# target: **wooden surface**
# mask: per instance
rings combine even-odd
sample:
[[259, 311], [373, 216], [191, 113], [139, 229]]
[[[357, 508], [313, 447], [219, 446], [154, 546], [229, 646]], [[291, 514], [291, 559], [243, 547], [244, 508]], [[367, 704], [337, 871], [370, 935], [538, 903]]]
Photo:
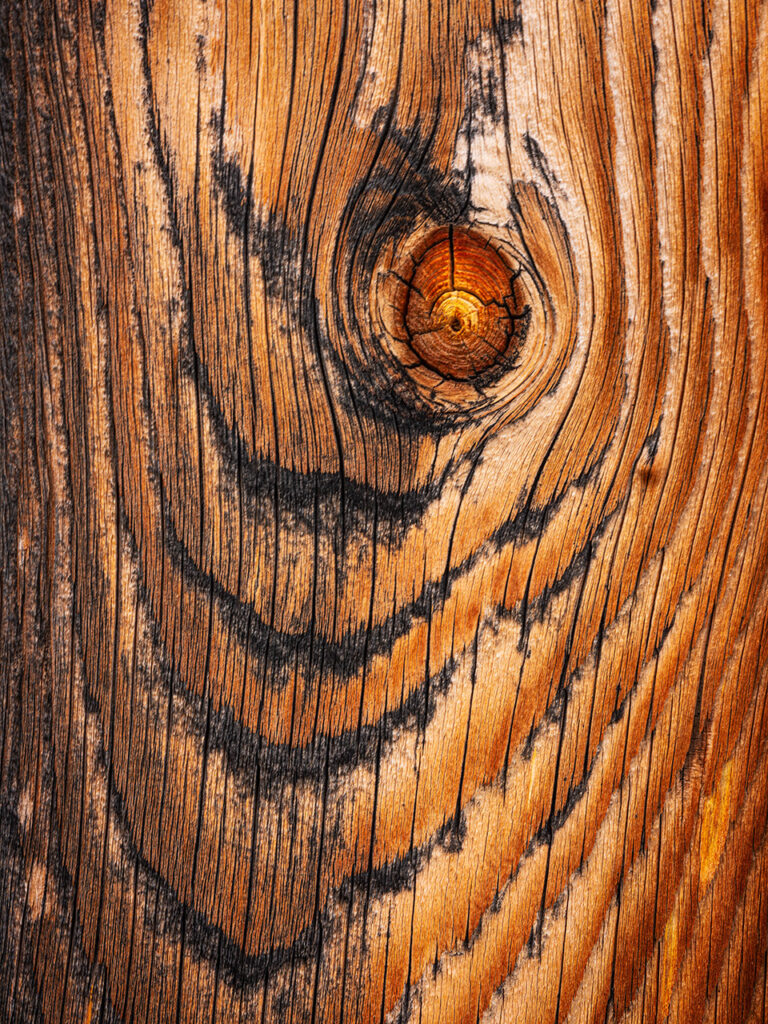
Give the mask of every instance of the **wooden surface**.
[[768, 871], [768, 4], [756, 0], [325, 2], [7, 0], [0, 10], [2, 40], [0, 454], [0, 701], [0, 1020], [12, 1022], [260, 1023], [765, 1022]]

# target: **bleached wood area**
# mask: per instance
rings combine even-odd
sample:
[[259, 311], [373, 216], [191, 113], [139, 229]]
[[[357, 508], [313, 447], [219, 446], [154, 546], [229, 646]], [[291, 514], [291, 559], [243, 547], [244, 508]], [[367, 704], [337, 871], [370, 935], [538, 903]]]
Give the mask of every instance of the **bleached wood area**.
[[0, 572], [0, 1021], [16, 1024], [538, 1024], [603, 1022], [760, 1024], [768, 1019], [768, 4], [763, 0], [489, 0], [293, 0], [9, 0], [0, 7]]

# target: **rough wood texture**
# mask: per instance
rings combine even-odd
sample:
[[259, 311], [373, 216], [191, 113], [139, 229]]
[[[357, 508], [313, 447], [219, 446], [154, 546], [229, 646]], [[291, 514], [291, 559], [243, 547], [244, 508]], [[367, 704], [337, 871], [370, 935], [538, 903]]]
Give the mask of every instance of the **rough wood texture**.
[[768, 4], [754, 0], [576, 0], [248, 3], [243, 0], [9, 0], [2, 6], [0, 525], [2, 698], [0, 884], [0, 1019], [26, 1022], [296, 1022], [765, 1022], [768, 896]]

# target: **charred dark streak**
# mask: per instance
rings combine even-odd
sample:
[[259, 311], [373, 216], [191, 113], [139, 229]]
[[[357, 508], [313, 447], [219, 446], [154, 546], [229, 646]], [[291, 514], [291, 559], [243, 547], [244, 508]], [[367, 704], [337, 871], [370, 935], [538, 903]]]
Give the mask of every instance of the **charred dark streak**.
[[[192, 304], [185, 273], [181, 234], [174, 200], [177, 193], [174, 184], [170, 162], [164, 152], [154, 95], [154, 88], [150, 66], [148, 42], [149, 38], [149, 13], [152, 0], [139, 0], [139, 39], [142, 73], [144, 81], [143, 102], [145, 109], [145, 123], [155, 160], [156, 167], [163, 183], [167, 204], [171, 241], [177, 252], [181, 277], [187, 330], [182, 332], [185, 336], [193, 323]], [[106, 55], [103, 36], [99, 41], [100, 56], [108, 75], [109, 64]], [[116, 139], [117, 134], [113, 125]]]
[[[595, 768], [602, 743], [605, 737], [605, 732], [600, 743], [596, 744], [594, 753], [578, 782], [569, 787], [565, 800], [560, 808], [553, 808], [529, 843], [524, 856], [529, 856], [538, 846], [550, 843], [556, 833], [566, 822], [586, 791]], [[560, 721], [574, 684], [578, 677], [575, 672], [570, 678], [567, 684], [558, 690], [556, 697], [540, 721], [531, 731], [527, 739], [523, 755], [526, 759], [530, 758], [537, 739], [548, 724], [556, 724]], [[622, 720], [629, 707], [630, 700], [636, 696], [642, 670], [648, 662], [639, 667], [632, 682], [621, 701], [616, 706], [606, 725], [606, 731]], [[660, 651], [660, 647], [656, 647], [652, 653], [650, 661], [656, 660]]]
[[526, 132], [523, 137], [524, 148], [532, 166], [546, 183], [554, 197], [558, 192], [562, 192], [559, 180], [552, 170], [546, 157], [538, 142], [533, 136]]
[[[9, 986], [3, 990], [3, 1001], [9, 1020], [38, 1023], [44, 1019], [42, 994], [38, 991], [39, 958], [44, 942], [40, 927], [28, 916], [24, 845], [31, 829], [34, 835], [32, 856], [45, 854], [45, 925], [68, 942], [68, 984], [75, 986], [81, 997], [88, 982], [92, 981], [91, 993], [103, 992], [101, 1024], [116, 1024], [117, 1018], [107, 997], [104, 969], [90, 963], [84, 948], [82, 926], [74, 910], [75, 888], [63, 860], [57, 823], [60, 819], [53, 751], [57, 723], [54, 719], [50, 672], [50, 632], [46, 629], [43, 639], [37, 625], [47, 612], [48, 596], [43, 588], [34, 593], [22, 592], [21, 600], [33, 602], [31, 614], [35, 624], [31, 647], [23, 661], [18, 631], [4, 636], [5, 667], [8, 677], [2, 719], [8, 729], [4, 743], [3, 771], [0, 775], [0, 902], [6, 923], [3, 928], [6, 953], [13, 951], [16, 938], [15, 956], [0, 965], [0, 979]], [[33, 721], [40, 752], [36, 755], [35, 802], [32, 821], [21, 822], [18, 815], [19, 795], [22, 783], [27, 787], [33, 782], [21, 779], [21, 742], [29, 710], [22, 707], [25, 686], [32, 684], [38, 691]], [[6, 575], [18, 564], [14, 548], [5, 562], [0, 605], [0, 619], [4, 627], [19, 623], [15, 577], [12, 586]], [[11, 391], [5, 408], [6, 418], [0, 420], [0, 436], [12, 426], [19, 430], [19, 408]], [[39, 564], [47, 558], [45, 533], [40, 523], [41, 534], [26, 555]], [[42, 500], [40, 477], [31, 484], [35, 506]], [[17, 487], [9, 487], [3, 494], [7, 503], [17, 498]], [[30, 392], [21, 392], [21, 408], [32, 399]], [[15, 337], [22, 350], [30, 343], [21, 336]], [[16, 924], [23, 926], [19, 936], [12, 935]], [[13, 458], [4, 465], [16, 469]], [[4, 973], [9, 966], [14, 974]]]
[[662, 423], [662, 417], [660, 416], [656, 426], [652, 432], [648, 436], [644, 444], [643, 449], [649, 462], [652, 462], [657, 453], [660, 439]]
[[[366, 171], [357, 181], [347, 197], [336, 239], [333, 256], [333, 264], [344, 269], [344, 273], [339, 275], [339, 285], [333, 290], [331, 315], [344, 333], [345, 308], [351, 317], [352, 333], [365, 338], [357, 328], [354, 298], [359, 282], [355, 277], [359, 247], [363, 244], [366, 254], [371, 254], [370, 239], [379, 238], [383, 226], [393, 211], [401, 210], [404, 197], [408, 197], [414, 181], [424, 174], [435, 174], [428, 163], [439, 121], [440, 96], [437, 102], [438, 114], [434, 117], [431, 131], [421, 133], [418, 121], [410, 131], [402, 132], [395, 123], [397, 92], [395, 88], [389, 105], [378, 108], [371, 127], [379, 136], [375, 157]], [[402, 427], [409, 434], [423, 419], [426, 430], [438, 435], [450, 429], [450, 423], [405, 405], [406, 416], [394, 403], [394, 434], [399, 440]], [[399, 363], [388, 358], [386, 347], [379, 338], [371, 353], [377, 346], [388, 368], [383, 374], [381, 396], [389, 400], [392, 383], [403, 382], [407, 377]], [[390, 158], [398, 168], [407, 167], [408, 172], [396, 176], [382, 203], [377, 197], [376, 177], [387, 164]], [[360, 378], [361, 361], [352, 348], [350, 365]], [[437, 180], [434, 191], [435, 197], [441, 198], [446, 185], [439, 175], [434, 175]], [[456, 196], [451, 200], [450, 192], [456, 188], [457, 180], [451, 179], [448, 188], [450, 206], [457, 206], [459, 202]], [[361, 389], [360, 400], [365, 403], [371, 402], [370, 389]], [[379, 371], [381, 359], [375, 357], [371, 360], [374, 373]], [[363, 315], [363, 321], [370, 335], [371, 316]], [[364, 196], [369, 208], [358, 211], [358, 205]], [[405, 39], [403, 34], [400, 41], [400, 62], [404, 49]], [[408, 224], [403, 222], [398, 234], [408, 231]], [[361, 380], [368, 384], [368, 375], [363, 371]], [[398, 63], [397, 79], [398, 84], [402, 65]], [[360, 230], [367, 216], [366, 231]], [[370, 279], [372, 264], [367, 273]]]
[[[353, 419], [365, 416], [395, 438], [405, 430], [415, 438], [457, 429], [468, 418], [483, 415], [483, 389], [511, 368], [507, 362], [492, 371], [487, 382], [478, 381], [478, 402], [469, 410], [442, 410], [425, 403], [400, 365], [384, 357], [362, 364], [349, 345], [342, 358], [330, 341], [319, 313], [312, 267], [304, 267], [299, 242], [282, 218], [273, 212], [246, 221], [247, 197], [241, 169], [236, 160], [224, 161], [218, 149], [211, 154], [214, 179], [230, 229], [241, 237], [249, 231], [248, 249], [260, 259], [268, 294], [284, 302], [307, 337], [316, 338], [319, 355], [328, 365], [335, 385], [333, 398]], [[342, 222], [347, 232], [346, 249], [354, 259], [339, 251], [335, 262], [348, 268], [343, 296], [336, 288], [332, 296], [336, 331], [346, 332], [342, 306], [347, 307], [352, 327], [363, 340], [370, 334], [371, 317], [365, 297], [362, 320], [356, 316], [353, 279], [369, 281], [383, 244], [406, 234], [417, 217], [427, 215], [436, 222], [469, 223], [468, 182], [448, 181], [425, 161], [431, 138], [424, 142], [417, 125], [405, 133], [390, 127], [388, 135], [396, 154], [377, 165], [363, 182], [351, 189]], [[445, 479], [475, 453], [469, 452], [445, 468], [441, 479], [418, 487], [402, 487], [396, 495], [373, 485], [344, 479], [344, 521], [356, 529], [355, 513], [366, 529], [371, 502], [378, 502], [380, 519], [398, 530], [420, 519], [430, 501], [438, 495]], [[296, 508], [311, 508], [319, 479], [323, 497], [335, 498], [342, 489], [340, 474], [315, 474], [279, 468], [269, 459], [255, 457], [244, 462], [245, 491], [266, 489], [280, 494], [274, 483], [277, 473], [298, 490]], [[183, 330], [181, 364], [199, 382], [222, 455], [235, 464], [238, 440], [217, 402], [204, 361], [200, 359], [190, 330]], [[152, 133], [170, 201], [173, 194], [170, 167], [161, 150], [157, 126]], [[178, 224], [171, 208], [174, 243], [178, 249], [183, 274], [184, 264]], [[183, 278], [188, 325], [192, 324], [187, 281]], [[384, 356], [384, 347], [378, 343], [367, 348]], [[351, 380], [356, 382], [354, 395], [348, 388]], [[358, 274], [358, 252], [363, 274]]]
[[[411, 230], [415, 221], [426, 216], [437, 224], [466, 223], [469, 210], [469, 180], [455, 173], [448, 179], [428, 162], [428, 155], [433, 141], [434, 131], [426, 137], [422, 134], [418, 121], [406, 131], [390, 125], [382, 158], [364, 179], [353, 186], [346, 201], [341, 221], [350, 252], [363, 251], [361, 266], [369, 279], [382, 249], [387, 242], [401, 238]], [[347, 298], [353, 289], [347, 285]], [[338, 259], [345, 255], [337, 250]]]
[[501, 45], [509, 44], [515, 37], [522, 38], [523, 34], [523, 24], [520, 0], [514, 0], [512, 7], [512, 14], [498, 19], [496, 23], [496, 28]]
[[[241, 452], [239, 467], [244, 495], [251, 503], [259, 502], [259, 515], [272, 508], [276, 495], [282, 516], [288, 516], [311, 530], [315, 529], [313, 505], [317, 496], [321, 506], [321, 517], [327, 522], [335, 522], [343, 516], [346, 529], [367, 536], [375, 504], [380, 521], [396, 536], [402, 535], [407, 528], [420, 522], [429, 505], [439, 497], [447, 481], [467, 459], [463, 458], [448, 462], [440, 477], [421, 486], [397, 492], [386, 490], [371, 483], [358, 481], [345, 476], [342, 484], [341, 473], [290, 469], [264, 457], [243, 457]], [[237, 452], [238, 436], [229, 426], [213, 392], [207, 369], [195, 350], [190, 353], [193, 364], [184, 364], [184, 371], [191, 375], [196, 374], [202, 400], [213, 430], [216, 449], [225, 469], [234, 477], [238, 470]]]
[[[221, 148], [217, 145], [210, 154], [214, 188], [224, 211], [229, 230], [247, 245], [247, 252], [259, 259], [268, 296], [274, 299], [286, 299], [291, 303], [292, 309], [300, 318], [315, 291], [313, 274], [304, 273], [310, 280], [302, 286], [302, 251], [298, 234], [292, 231], [282, 216], [275, 211], [254, 211], [251, 197], [243, 180], [243, 172], [236, 158], [224, 159]], [[210, 127], [217, 136], [222, 136], [219, 113], [213, 112], [210, 119]], [[309, 328], [309, 324], [301, 320], [302, 326]]]
[[[288, 632], [280, 630], [260, 616], [252, 602], [242, 601], [228, 590], [211, 574], [201, 570], [178, 534], [168, 502], [164, 500], [162, 509], [166, 550], [171, 560], [189, 584], [211, 595], [225, 612], [234, 634], [242, 645], [257, 653], [269, 646], [271, 663], [276, 671], [273, 682], [284, 685], [298, 658], [322, 664], [323, 670], [339, 679], [349, 678], [359, 672], [373, 657], [391, 654], [395, 642], [409, 632], [415, 621], [426, 619], [444, 606], [455, 585], [465, 577], [488, 551], [531, 540], [539, 536], [564, 499], [564, 492], [552, 504], [539, 509], [523, 508], [489, 535], [487, 542], [439, 579], [427, 582], [418, 597], [372, 627], [362, 626], [347, 634], [341, 642], [331, 640], [310, 629]], [[552, 598], [565, 589], [584, 567], [586, 550], [604, 531], [614, 513], [610, 512], [596, 525], [590, 538], [556, 579], [530, 605], [528, 614], [543, 614]], [[582, 486], [600, 469], [605, 450], [584, 474]], [[487, 611], [501, 616], [513, 614], [496, 605]], [[306, 665], [308, 672], [314, 672], [313, 665]]]
[[363, 893], [374, 899], [400, 892], [413, 886], [418, 873], [429, 860], [433, 852], [439, 847], [457, 855], [462, 850], [467, 831], [465, 808], [457, 814], [449, 816], [427, 841], [377, 868], [366, 869], [349, 876], [341, 883], [338, 892], [340, 900], [346, 901], [352, 898], [354, 892]]
[[[380, 735], [384, 742], [391, 742], [398, 730], [415, 728], [418, 723], [431, 720], [437, 708], [438, 699], [450, 689], [458, 659], [450, 659], [430, 680], [413, 691], [400, 705], [384, 713], [376, 723], [346, 730], [336, 736], [319, 735], [306, 747], [270, 743], [236, 719], [233, 709], [226, 705], [210, 710], [209, 749], [221, 751], [225, 755], [228, 767], [243, 788], [250, 790], [258, 770], [261, 790], [270, 796], [290, 780], [319, 784], [326, 762], [332, 775], [337, 776], [362, 764], [374, 767]], [[186, 687], [171, 663], [160, 635], [160, 628], [153, 616], [144, 585], [139, 583], [138, 594], [148, 621], [152, 663], [137, 662], [138, 681], [153, 702], [157, 700], [167, 703], [168, 695], [172, 693], [174, 701], [183, 707], [186, 727], [201, 740], [205, 732], [208, 703], [205, 698]]]
[[[199, 959], [218, 964], [218, 970], [225, 983], [236, 992], [261, 985], [270, 973], [296, 960], [306, 961], [315, 957], [321, 928], [326, 936], [334, 930], [335, 924], [329, 911], [325, 910], [298, 935], [294, 942], [284, 946], [275, 946], [265, 953], [250, 956], [218, 926], [209, 921], [205, 915], [181, 899], [172, 885], [152, 867], [137, 848], [132, 837], [130, 821], [119, 789], [108, 781], [111, 831], [121, 845], [124, 859], [135, 868], [138, 878], [137, 891], [144, 899], [146, 913], [158, 902], [162, 909], [147, 922], [156, 935], [175, 943], [180, 941], [183, 920], [186, 947]], [[97, 763], [106, 776], [110, 758], [102, 745], [96, 751]], [[71, 880], [65, 866], [59, 861], [59, 884], [71, 886]]]
[[[139, 679], [148, 695], [157, 690], [166, 700], [169, 692], [184, 708], [188, 728], [200, 739], [206, 731], [206, 716], [210, 713], [209, 748], [221, 751], [226, 757], [228, 766], [245, 789], [250, 789], [257, 770], [263, 792], [273, 794], [289, 780], [319, 784], [320, 774], [327, 763], [336, 783], [345, 772], [363, 764], [374, 768], [379, 741], [390, 744], [398, 731], [422, 729], [432, 720], [441, 698], [449, 692], [459, 662], [458, 658], [449, 659], [439, 672], [413, 690], [399, 706], [384, 713], [376, 723], [346, 730], [335, 736], [320, 735], [304, 748], [268, 742], [237, 720], [232, 709], [225, 704], [216, 710], [209, 709], [206, 700], [188, 689], [172, 666], [160, 635], [160, 628], [152, 614], [144, 585], [139, 582], [139, 593], [149, 625], [153, 664], [137, 663]], [[539, 724], [526, 740], [526, 749], [530, 749], [545, 723], [557, 720], [564, 692], [560, 689]], [[550, 588], [541, 600], [548, 600], [566, 588], [578, 572], [567, 567], [563, 575], [569, 578]], [[496, 608], [494, 625], [514, 616], [516, 611]], [[534, 605], [533, 615], [540, 613]]]
[[[355, 248], [362, 244], [366, 256], [363, 266], [369, 274], [380, 255], [379, 247], [370, 245], [371, 238], [380, 244], [400, 238], [411, 229], [415, 220], [425, 216], [437, 224], [466, 223], [469, 210], [469, 181], [454, 172], [448, 180], [428, 162], [428, 151], [433, 138], [424, 139], [418, 122], [407, 132], [391, 127], [388, 137], [391, 147], [363, 184], [357, 184], [351, 190], [344, 209], [343, 220]], [[370, 206], [361, 213], [360, 204], [363, 200]]]

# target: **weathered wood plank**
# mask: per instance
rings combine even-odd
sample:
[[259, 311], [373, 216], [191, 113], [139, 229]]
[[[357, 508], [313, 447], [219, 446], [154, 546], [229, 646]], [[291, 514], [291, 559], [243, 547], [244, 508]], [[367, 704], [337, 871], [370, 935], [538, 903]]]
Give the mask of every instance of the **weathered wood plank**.
[[11, 1021], [220, 1022], [765, 1021], [768, 930], [768, 154], [768, 5], [762, 2], [515, 0], [493, 3], [317, 3], [18, 1], [0, 11], [2, 37], [0, 598], [3, 724], [0, 767], [0, 1018]]

